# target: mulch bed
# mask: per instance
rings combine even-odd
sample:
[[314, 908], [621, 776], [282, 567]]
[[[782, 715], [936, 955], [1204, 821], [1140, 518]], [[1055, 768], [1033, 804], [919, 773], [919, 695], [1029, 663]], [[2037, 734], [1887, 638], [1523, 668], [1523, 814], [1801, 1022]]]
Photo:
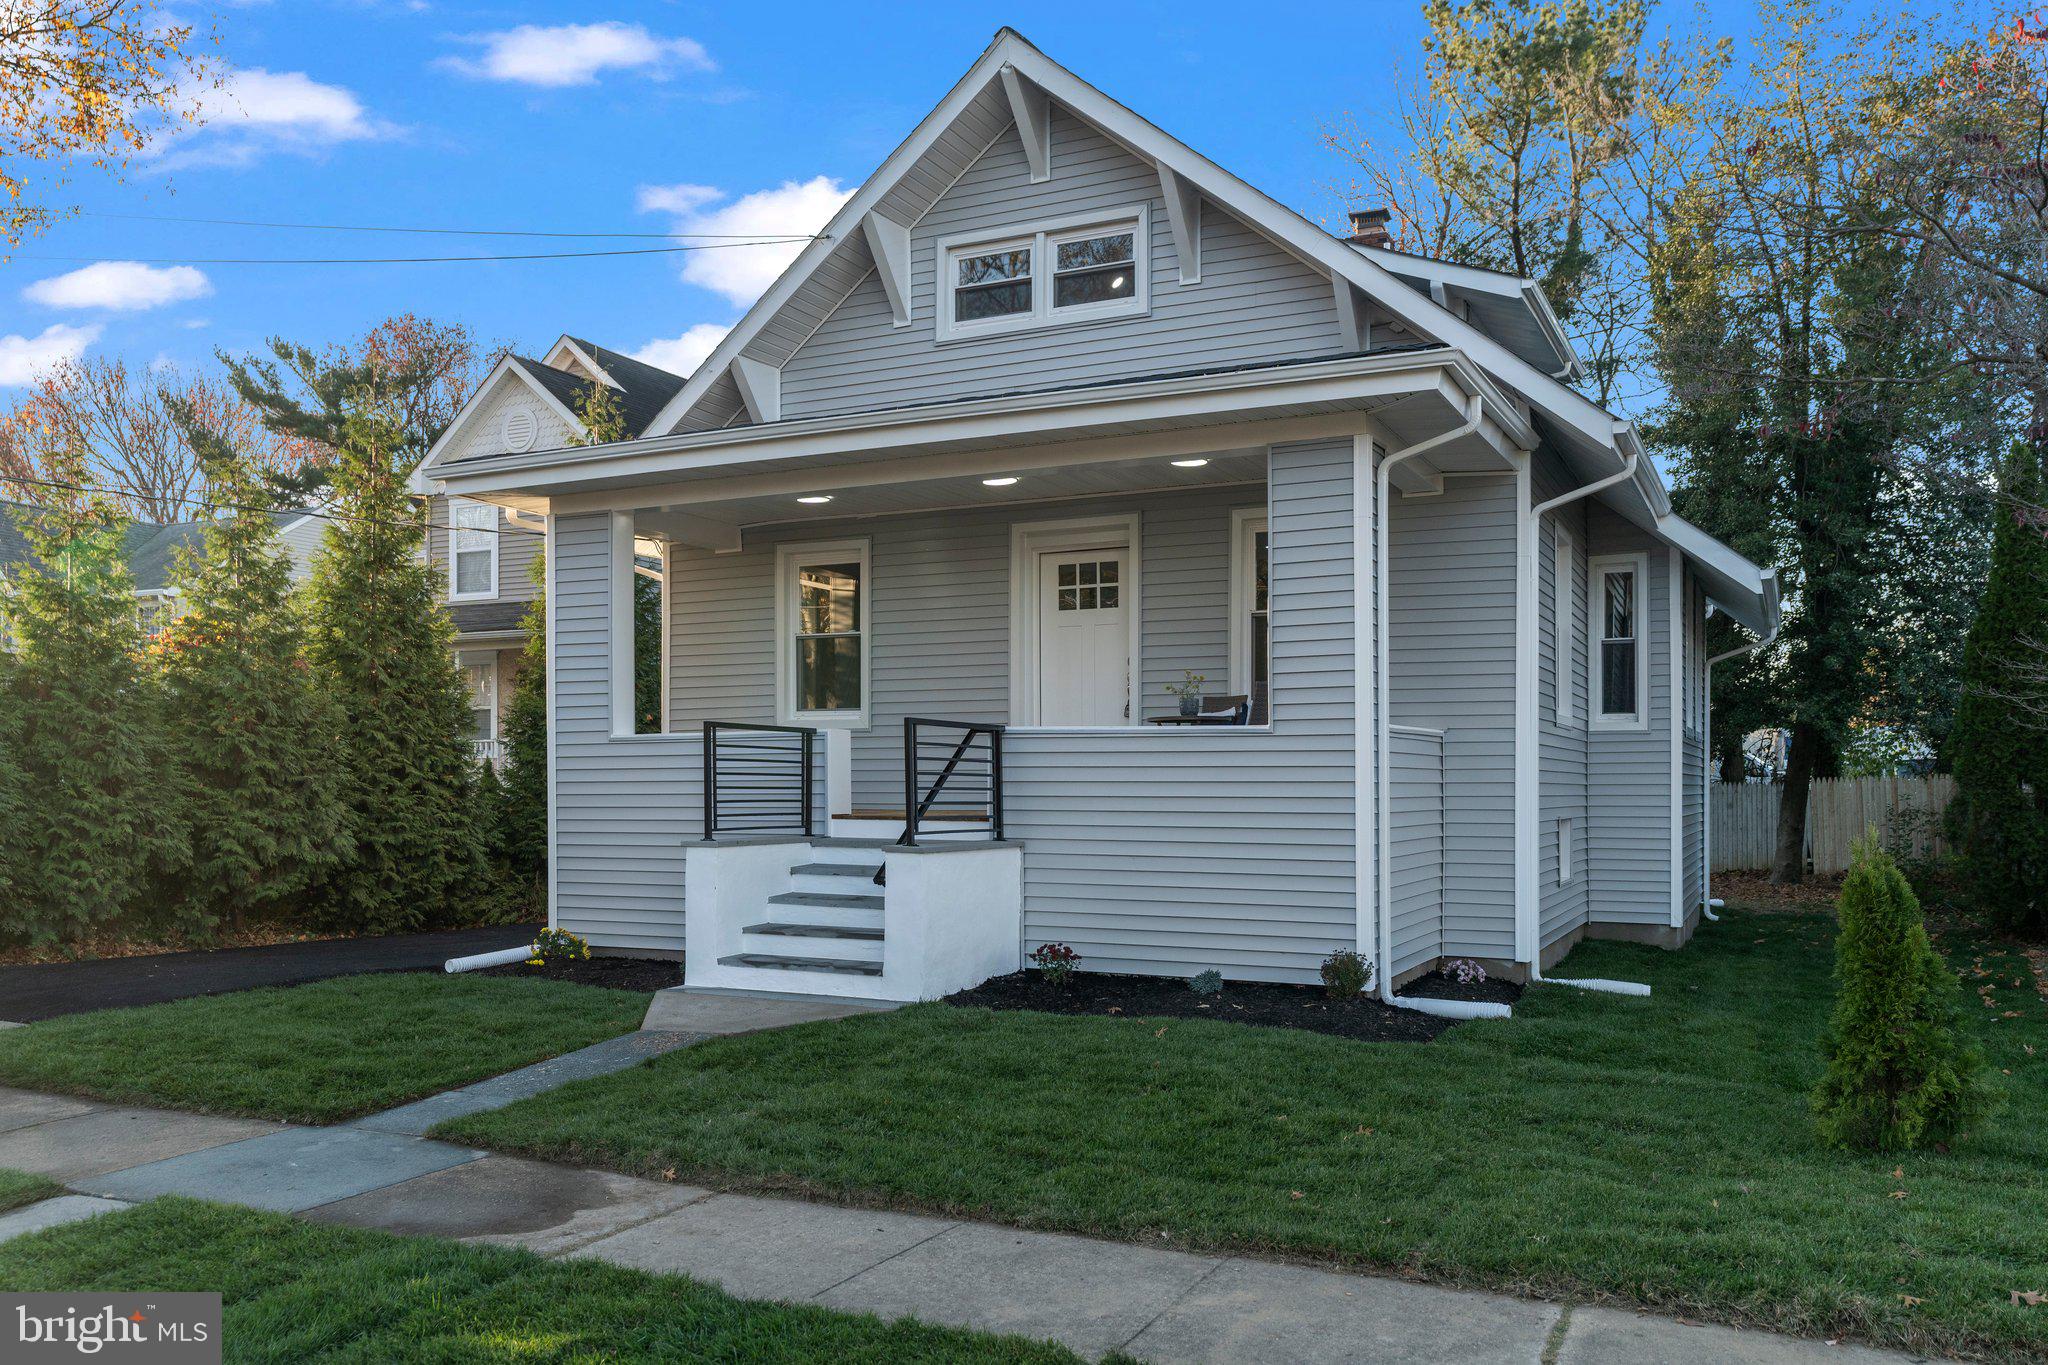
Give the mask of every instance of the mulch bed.
[[1839, 875], [1824, 876], [1810, 875], [1799, 884], [1788, 886], [1774, 885], [1766, 872], [1717, 871], [1713, 875], [1713, 894], [1730, 906], [1761, 913], [1804, 913], [1832, 909], [1841, 889], [1842, 879]]
[[[1363, 996], [1346, 1001], [1331, 1000], [1320, 987], [1228, 981], [1216, 995], [1199, 995], [1180, 978], [1073, 973], [1064, 989], [1051, 986], [1033, 969], [997, 977], [943, 999], [954, 1006], [1035, 1011], [1067, 1015], [1199, 1018], [1269, 1027], [1297, 1028], [1366, 1042], [1429, 1042], [1460, 1021], [1392, 1007]], [[1442, 999], [1513, 1000], [1521, 988], [1502, 981], [1464, 987], [1439, 975], [1402, 988], [1401, 994], [1426, 994]]]
[[683, 980], [683, 965], [680, 961], [619, 956], [595, 956], [591, 959], [540, 966], [518, 963], [480, 970], [479, 976], [527, 977], [636, 992], [650, 992], [681, 985]]

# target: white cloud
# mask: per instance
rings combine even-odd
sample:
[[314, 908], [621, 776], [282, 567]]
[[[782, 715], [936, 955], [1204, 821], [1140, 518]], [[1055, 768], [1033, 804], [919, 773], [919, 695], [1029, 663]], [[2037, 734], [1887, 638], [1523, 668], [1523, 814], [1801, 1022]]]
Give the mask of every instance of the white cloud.
[[76, 359], [101, 335], [100, 325], [76, 326], [55, 323], [34, 337], [12, 334], [0, 336], [0, 387], [19, 387], [29, 384], [46, 371], [62, 363]]
[[589, 85], [605, 70], [636, 71], [659, 79], [674, 67], [703, 72], [717, 69], [703, 45], [688, 37], [660, 38], [639, 24], [607, 22], [553, 26], [521, 25], [512, 29], [463, 36], [461, 40], [482, 49], [476, 58], [446, 57], [438, 64], [467, 76], [551, 88]]
[[70, 272], [34, 282], [21, 292], [28, 301], [56, 308], [98, 308], [125, 311], [145, 310], [211, 295], [213, 288], [204, 272], [189, 266], [157, 267], [134, 261], [101, 261]]
[[393, 137], [397, 127], [373, 118], [357, 96], [347, 88], [314, 80], [303, 72], [273, 72], [258, 67], [233, 70], [218, 89], [205, 91], [198, 102], [199, 125], [180, 124], [168, 129], [154, 150], [166, 154], [166, 166], [245, 165], [271, 150], [312, 154], [343, 143]]
[[713, 206], [724, 194], [697, 185], [645, 186], [638, 193], [641, 210], [669, 213], [678, 234], [705, 234], [708, 240], [684, 244], [708, 248], [686, 254], [682, 271], [684, 281], [714, 291], [740, 307], [752, 303], [798, 255], [807, 243], [797, 239], [759, 246], [732, 246], [716, 238], [807, 238], [819, 232], [854, 192], [835, 179], [819, 176], [804, 182], [792, 181]]
[[632, 354], [635, 359], [682, 376], [690, 376], [731, 329], [728, 324], [700, 323], [690, 327], [677, 338], [651, 340]]

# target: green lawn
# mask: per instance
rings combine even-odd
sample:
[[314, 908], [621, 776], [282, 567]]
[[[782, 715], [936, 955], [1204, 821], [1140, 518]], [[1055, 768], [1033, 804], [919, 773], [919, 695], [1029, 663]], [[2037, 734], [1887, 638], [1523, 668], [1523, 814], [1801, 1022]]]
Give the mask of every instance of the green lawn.
[[1817, 1147], [1806, 1110], [1833, 964], [1829, 917], [1728, 914], [1680, 954], [1606, 942], [1581, 946], [1560, 972], [1651, 982], [1650, 1000], [1548, 988], [1526, 994], [1512, 1020], [1464, 1024], [1431, 1045], [1365, 1045], [1298, 1031], [1194, 1021], [1084, 1019], [930, 1006], [700, 1044], [643, 1068], [447, 1124], [440, 1132], [486, 1146], [731, 1187], [767, 1187], [1177, 1245], [1295, 1253], [1455, 1282], [1582, 1299], [1612, 1298], [1725, 1321], [2018, 1359], [2048, 1353], [2048, 1306], [2015, 1306], [2011, 1292], [2048, 1289], [2048, 1013], [2017, 953], [1985, 948], [1956, 956], [1971, 989], [1990, 985], [1991, 1007], [1974, 1005], [2010, 1103], [1986, 1131], [1952, 1153], [1886, 1158], [1837, 1155]]
[[263, 989], [143, 1007], [66, 1016], [0, 1032], [0, 1083], [122, 1102], [294, 1121], [331, 1122], [375, 1111], [537, 1062], [638, 1028], [648, 1003], [644, 994], [553, 982], [434, 973], [390, 973], [338, 978], [296, 987]]
[[1057, 1346], [812, 1308], [742, 1301], [695, 1281], [620, 1269], [592, 1261], [549, 1262], [523, 1252], [313, 1225], [283, 1216], [168, 1198], [0, 1244], [0, 1282], [11, 1291], [218, 1291], [224, 1296], [224, 1359], [235, 1362], [330, 1360], [372, 1362], [703, 1360], [763, 1362], [871, 1361], [1077, 1362]]
[[0, 1215], [63, 1192], [58, 1183], [41, 1176], [0, 1167]]

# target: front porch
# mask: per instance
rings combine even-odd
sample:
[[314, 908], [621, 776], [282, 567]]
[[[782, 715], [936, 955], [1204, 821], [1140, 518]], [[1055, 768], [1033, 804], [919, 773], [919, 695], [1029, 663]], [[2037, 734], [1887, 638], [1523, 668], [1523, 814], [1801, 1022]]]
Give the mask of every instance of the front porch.
[[[621, 448], [638, 466], [611, 471], [585, 455], [509, 501], [548, 513], [555, 762], [553, 892], [556, 922], [609, 948], [690, 953], [693, 974], [768, 946], [745, 931], [775, 924], [774, 897], [805, 895], [817, 856], [779, 856], [782, 885], [728, 906], [715, 955], [696, 949], [719, 846], [745, 834], [817, 839], [849, 833], [893, 836], [923, 795], [905, 793], [905, 722], [918, 716], [1001, 728], [1003, 836], [1021, 850], [1005, 970], [1043, 941], [1070, 943], [1092, 970], [1310, 983], [1333, 949], [1373, 948], [1375, 512], [1378, 455], [1443, 436], [1428, 458], [1406, 462], [1394, 486], [1438, 494], [1446, 474], [1508, 475], [1507, 408], [1473, 397], [1462, 371], [1423, 355], [1345, 359], [1340, 380], [1313, 366], [1176, 380], [1176, 387], [1240, 386], [1203, 413], [1153, 406], [1142, 421], [1112, 422], [1126, 396], [1092, 391], [1086, 415], [1056, 407], [996, 422], [979, 410], [965, 435], [931, 412], [683, 435], [704, 459]], [[706, 840], [705, 722], [818, 730], [803, 804], [777, 796], [767, 824], [717, 821]], [[662, 544], [662, 733], [631, 734], [632, 559], [649, 540]], [[985, 827], [990, 797], [954, 783], [927, 814]], [[837, 963], [882, 955], [905, 921], [892, 879], [886, 905], [851, 905], [886, 925], [880, 947], [829, 955]], [[1222, 723], [1182, 725], [1170, 687], [1193, 676]], [[977, 899], [969, 889], [932, 913], [962, 917], [1011, 902], [1004, 887]], [[926, 428], [854, 437], [845, 428], [894, 422]], [[719, 447], [773, 442], [788, 453]], [[1046, 425], [1021, 445], [1016, 429]]]

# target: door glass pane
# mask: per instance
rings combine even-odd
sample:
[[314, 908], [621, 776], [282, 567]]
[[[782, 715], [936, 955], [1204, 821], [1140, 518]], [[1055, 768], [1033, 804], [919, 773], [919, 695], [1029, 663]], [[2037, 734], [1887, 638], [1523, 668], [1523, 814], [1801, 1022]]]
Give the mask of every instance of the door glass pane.
[[1253, 610], [1262, 613], [1268, 610], [1269, 579], [1269, 533], [1265, 530], [1260, 530], [1255, 533], [1254, 555], [1255, 569], [1253, 600]]
[[804, 711], [858, 710], [860, 706], [861, 642], [858, 637], [821, 637], [797, 640], [797, 710]]
[[1252, 681], [1257, 692], [1263, 693], [1269, 681], [1269, 660], [1268, 619], [1265, 614], [1253, 616], [1251, 634], [1251, 659]]
[[799, 566], [799, 633], [809, 635], [857, 632], [861, 628], [859, 603], [860, 565], [856, 563]]

